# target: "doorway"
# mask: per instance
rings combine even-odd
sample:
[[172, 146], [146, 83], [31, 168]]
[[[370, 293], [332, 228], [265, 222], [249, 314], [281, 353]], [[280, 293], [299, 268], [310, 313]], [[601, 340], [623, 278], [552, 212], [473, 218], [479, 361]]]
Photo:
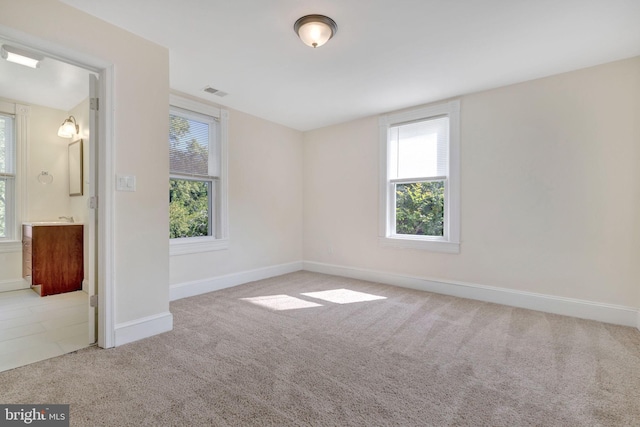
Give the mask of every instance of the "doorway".
[[[0, 248], [0, 318], [3, 326], [0, 330], [0, 371], [63, 354], [96, 343], [98, 336], [98, 318], [95, 305], [90, 304], [92, 295], [97, 294], [98, 262], [98, 217], [96, 207], [98, 188], [98, 111], [92, 100], [97, 98], [99, 71], [78, 65], [44, 53], [44, 58], [39, 68], [32, 69], [0, 59], [0, 101], [4, 104], [13, 104], [16, 132], [15, 173], [12, 179], [13, 196], [7, 210], [13, 209], [13, 243], [5, 241]], [[73, 228], [82, 227], [82, 279], [80, 288], [48, 296], [40, 296], [31, 289], [31, 277], [24, 271], [26, 262], [22, 243], [24, 222], [44, 227]], [[71, 118], [77, 130], [71, 138], [62, 138], [57, 134], [58, 126]], [[29, 50], [18, 42], [0, 37], [0, 43]], [[81, 176], [78, 181], [74, 182], [75, 175]]]

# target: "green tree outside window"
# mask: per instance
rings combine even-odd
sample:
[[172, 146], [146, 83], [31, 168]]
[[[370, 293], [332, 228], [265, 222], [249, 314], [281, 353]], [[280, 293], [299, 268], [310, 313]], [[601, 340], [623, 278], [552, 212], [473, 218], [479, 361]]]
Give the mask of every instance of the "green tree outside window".
[[444, 181], [432, 181], [403, 184], [396, 184], [396, 233], [406, 235], [443, 236], [444, 224]]

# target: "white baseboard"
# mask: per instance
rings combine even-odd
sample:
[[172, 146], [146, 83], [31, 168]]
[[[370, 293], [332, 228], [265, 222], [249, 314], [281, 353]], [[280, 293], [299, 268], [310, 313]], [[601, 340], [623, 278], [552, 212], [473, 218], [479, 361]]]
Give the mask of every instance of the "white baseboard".
[[400, 275], [395, 273], [384, 272], [306, 261], [304, 261], [304, 270], [381, 283], [442, 294], [511, 306], [615, 324], [640, 328], [640, 311], [636, 308], [554, 296], [469, 283], [448, 281]]
[[167, 312], [154, 315], [115, 325], [115, 346], [118, 346], [173, 330], [173, 317], [170, 312]]
[[19, 279], [4, 280], [0, 281], [0, 292], [12, 291], [25, 289], [29, 289], [31, 287], [26, 280], [21, 278]]
[[176, 300], [219, 290], [255, 281], [269, 278], [298, 271], [303, 269], [303, 262], [300, 261], [257, 269], [199, 280], [172, 285], [170, 287], [170, 301]]

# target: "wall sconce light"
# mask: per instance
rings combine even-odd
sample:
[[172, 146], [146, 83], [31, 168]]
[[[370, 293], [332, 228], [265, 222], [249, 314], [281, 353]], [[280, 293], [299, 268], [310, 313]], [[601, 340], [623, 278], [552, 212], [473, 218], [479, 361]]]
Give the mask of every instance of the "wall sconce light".
[[336, 22], [327, 16], [314, 14], [315, 15], [307, 15], [300, 18], [294, 23], [294, 30], [300, 39], [307, 45], [314, 48], [321, 46], [333, 37], [337, 31], [337, 26]]
[[0, 53], [2, 57], [8, 61], [33, 68], [38, 68], [41, 62], [44, 58], [44, 56], [8, 45], [3, 45], [0, 49]]
[[58, 132], [59, 137], [67, 138], [71, 138], [79, 133], [79, 126], [76, 122], [75, 118], [73, 116], [69, 116], [69, 118], [65, 119], [61, 126], [59, 127]]

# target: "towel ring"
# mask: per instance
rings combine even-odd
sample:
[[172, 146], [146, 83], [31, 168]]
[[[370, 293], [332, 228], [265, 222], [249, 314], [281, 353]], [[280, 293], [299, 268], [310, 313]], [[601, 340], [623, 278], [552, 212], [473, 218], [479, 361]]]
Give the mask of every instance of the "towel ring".
[[51, 173], [50, 175], [48, 171], [42, 171], [37, 177], [38, 182], [42, 184], [51, 184], [53, 181], [53, 176]]

